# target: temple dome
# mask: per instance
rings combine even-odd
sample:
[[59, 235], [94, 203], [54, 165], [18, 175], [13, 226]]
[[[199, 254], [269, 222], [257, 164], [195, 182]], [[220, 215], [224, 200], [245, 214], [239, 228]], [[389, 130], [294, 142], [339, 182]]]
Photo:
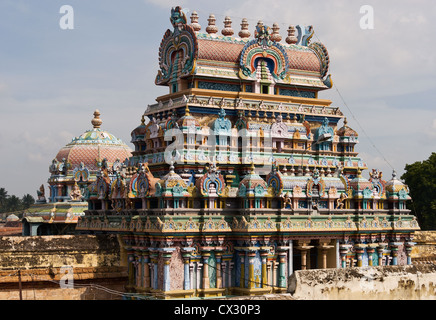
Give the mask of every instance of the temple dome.
[[91, 171], [97, 170], [101, 166], [98, 164], [106, 158], [109, 165], [113, 164], [117, 159], [122, 162], [131, 157], [131, 150], [124, 142], [108, 132], [101, 129], [102, 120], [100, 118], [100, 113], [97, 109], [94, 113], [94, 117], [91, 122], [94, 128], [86, 131], [82, 134], [75, 138], [58, 152], [55, 159], [59, 162], [65, 161], [70, 164], [69, 170], [70, 168], [72, 170], [82, 164]]
[[268, 188], [266, 183], [264, 179], [263, 179], [255, 172], [255, 168], [253, 162], [252, 165], [250, 169], [250, 172], [244, 176], [240, 183], [240, 186], [243, 185], [245, 186], [247, 190], [253, 190], [259, 185], [265, 189], [265, 190]]
[[137, 141], [138, 140], [144, 140], [144, 139], [146, 132], [146, 128], [145, 117], [146, 116], [142, 115], [141, 120], [141, 124], [132, 131], [131, 134], [132, 139], [131, 141], [132, 143]]
[[351, 180], [350, 185], [355, 191], [362, 191], [366, 189], [367, 188], [371, 190], [373, 189], [373, 187], [372, 183], [361, 175], [361, 171], [359, 168], [357, 176], [353, 179]]
[[385, 190], [391, 193], [396, 193], [403, 189], [408, 190], [407, 186], [402, 182], [398, 179], [396, 177], [397, 175], [395, 170], [394, 170], [392, 175], [392, 179], [386, 182], [385, 186]]
[[358, 133], [347, 125], [348, 123], [346, 118], [345, 117], [343, 127], [342, 127], [336, 131], [336, 134], [341, 137], [358, 137]]

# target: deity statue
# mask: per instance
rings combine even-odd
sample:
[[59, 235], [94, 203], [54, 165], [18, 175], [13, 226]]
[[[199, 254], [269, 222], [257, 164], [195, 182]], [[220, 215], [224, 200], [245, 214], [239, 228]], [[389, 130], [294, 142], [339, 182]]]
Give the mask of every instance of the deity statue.
[[185, 24], [187, 23], [187, 19], [185, 14], [182, 10], [180, 6], [176, 6], [178, 7], [173, 8], [172, 7], [170, 20], [173, 26], [173, 27], [177, 27], [180, 24]]
[[82, 197], [82, 194], [80, 189], [76, 182], [75, 183], [70, 194], [70, 197], [72, 201], [81, 201]]
[[346, 193], [341, 193], [340, 198], [339, 197], [336, 201], [337, 206], [336, 209], [343, 209], [344, 207], [344, 202], [348, 197]]
[[42, 184], [39, 189], [38, 191], [37, 189], [37, 202], [44, 203], [46, 202], [45, 193], [44, 185]]
[[270, 29], [269, 27], [264, 25], [262, 21], [259, 21], [256, 27], [255, 33], [255, 37], [258, 41], [259, 45], [269, 46], [271, 45], [270, 36]]
[[283, 196], [282, 195], [283, 199], [283, 209], [292, 209], [292, 200], [288, 192]]

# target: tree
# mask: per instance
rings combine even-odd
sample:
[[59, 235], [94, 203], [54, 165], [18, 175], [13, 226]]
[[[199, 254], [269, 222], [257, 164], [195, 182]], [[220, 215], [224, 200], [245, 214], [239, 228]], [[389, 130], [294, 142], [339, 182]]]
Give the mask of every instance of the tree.
[[6, 188], [0, 188], [0, 211], [5, 205], [6, 201], [8, 197], [8, 192], [4, 189]]
[[21, 199], [18, 197], [14, 195], [8, 195], [8, 192], [4, 189], [6, 188], [0, 188], [0, 213], [11, 212], [23, 210], [29, 208], [33, 203], [34, 205], [35, 201], [34, 197], [29, 194], [24, 195]]
[[21, 199], [14, 195], [12, 195], [7, 199], [6, 206], [7, 211], [10, 212], [22, 210], [22, 204]]
[[406, 172], [401, 177], [409, 187], [412, 200], [408, 205], [409, 209], [416, 215], [419, 223], [422, 230], [436, 230], [436, 154], [434, 151], [427, 160], [420, 162], [419, 161], [412, 164], [407, 164], [405, 167]]
[[27, 194], [23, 196], [21, 200], [23, 209], [26, 209], [30, 207], [31, 205], [35, 203], [35, 201], [34, 197], [29, 194]]

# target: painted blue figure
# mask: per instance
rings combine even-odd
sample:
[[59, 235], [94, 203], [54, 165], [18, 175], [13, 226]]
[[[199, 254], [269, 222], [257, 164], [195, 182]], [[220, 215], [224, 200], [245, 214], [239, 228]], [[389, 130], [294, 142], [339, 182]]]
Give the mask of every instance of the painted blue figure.
[[333, 129], [329, 125], [329, 121], [327, 117], [326, 116], [323, 120], [322, 124], [318, 129], [315, 134], [315, 140], [317, 140], [323, 135], [328, 134], [331, 136], [327, 141], [319, 143], [317, 145], [318, 150], [325, 151], [330, 149], [331, 142], [333, 138], [334, 133]]

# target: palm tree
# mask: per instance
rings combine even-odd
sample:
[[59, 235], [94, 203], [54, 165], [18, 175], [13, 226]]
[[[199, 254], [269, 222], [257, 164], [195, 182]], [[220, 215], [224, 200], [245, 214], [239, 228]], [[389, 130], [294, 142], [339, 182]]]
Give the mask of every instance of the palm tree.
[[0, 212], [6, 211], [5, 210], [5, 208], [6, 202], [9, 196], [7, 190], [6, 192], [5, 188], [0, 188]]
[[34, 205], [35, 201], [35, 200], [33, 196], [29, 194], [27, 194], [22, 197], [21, 202], [24, 210], [25, 209], [29, 208], [33, 203]]
[[22, 209], [22, 204], [21, 199], [14, 195], [13, 195], [9, 197], [7, 201], [6, 208], [8, 212], [18, 211]]

